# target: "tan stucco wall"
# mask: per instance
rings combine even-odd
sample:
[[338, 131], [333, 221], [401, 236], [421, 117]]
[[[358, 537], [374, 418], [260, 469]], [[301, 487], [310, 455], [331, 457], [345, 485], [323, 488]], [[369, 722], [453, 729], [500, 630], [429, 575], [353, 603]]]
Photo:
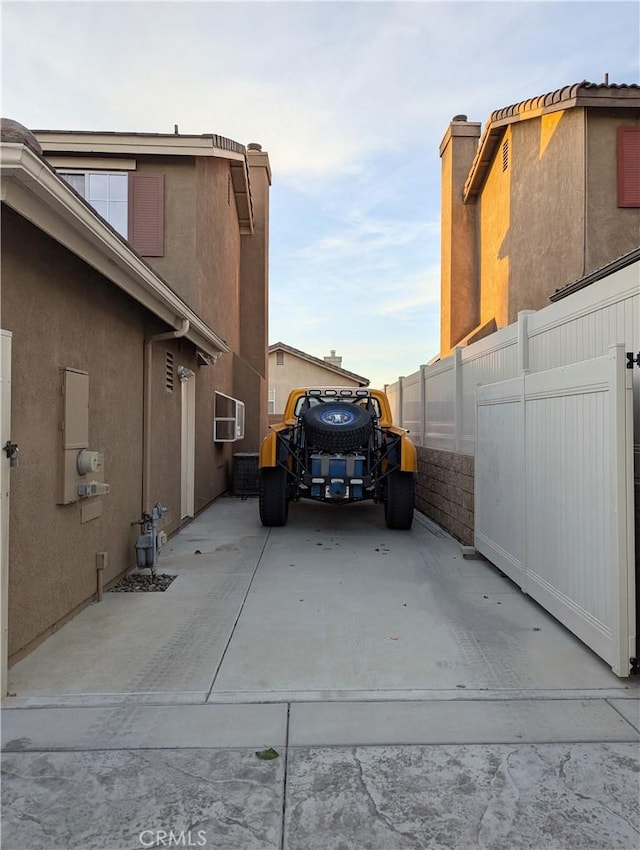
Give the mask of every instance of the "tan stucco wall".
[[463, 188], [476, 151], [480, 128], [478, 123], [453, 121], [450, 125], [440, 146], [441, 168], [441, 356], [446, 356], [453, 345], [477, 326], [479, 319], [478, 273], [476, 243], [476, 205], [463, 203]]
[[[442, 302], [441, 357], [449, 353], [454, 344], [464, 338], [462, 321], [472, 304], [468, 271], [479, 251], [479, 328], [494, 319], [499, 328], [517, 321], [518, 311], [546, 307], [553, 292], [638, 246], [640, 227], [640, 210], [617, 207], [617, 178], [616, 133], [618, 126], [639, 126], [640, 116], [629, 109], [572, 108], [514, 122], [504, 129], [476, 201], [471, 200], [464, 206], [477, 211], [476, 244], [469, 244], [469, 226], [456, 210], [465, 177], [455, 171], [457, 144], [463, 159], [465, 139], [456, 138], [455, 132], [466, 132], [465, 125], [452, 124], [441, 145], [442, 167]], [[509, 146], [509, 167], [503, 171], [502, 145], [506, 141]]]
[[195, 310], [234, 351], [238, 352], [240, 341], [239, 323], [240, 247], [241, 239], [234, 196], [230, 183], [230, 167], [228, 161], [203, 157], [197, 160], [196, 209], [196, 269], [198, 296]]
[[162, 173], [164, 177], [164, 256], [145, 259], [166, 281], [171, 282], [184, 300], [197, 312], [195, 255], [196, 247], [196, 174], [195, 159], [191, 157], [154, 157], [136, 156], [136, 171], [140, 173]]
[[[498, 328], [514, 322], [520, 310], [541, 308], [547, 304], [549, 295], [558, 287], [581, 276], [583, 261], [584, 183], [584, 112], [578, 108], [560, 114], [518, 122], [507, 128], [498, 147], [480, 197], [481, 305], [482, 324], [495, 316]], [[502, 145], [505, 140], [509, 145], [509, 167], [503, 172]]]
[[240, 344], [239, 355], [245, 367], [236, 369], [236, 393], [244, 400], [247, 407], [247, 418], [246, 439], [240, 446], [239, 451], [255, 451], [261, 439], [268, 430], [267, 411], [268, 296], [269, 292], [269, 211], [270, 174], [268, 157], [263, 151], [248, 149], [248, 155], [254, 216], [254, 233], [242, 237], [241, 250], [240, 295]]
[[[238, 451], [254, 451], [267, 429], [266, 412], [266, 351], [268, 299], [268, 181], [264, 166], [252, 170], [252, 188], [255, 228], [253, 235], [241, 236], [229, 162], [224, 159], [205, 157], [183, 161], [179, 158], [154, 157], [143, 165], [147, 170], [165, 173], [165, 258], [148, 258], [149, 263], [163, 275], [172, 287], [231, 348], [232, 352], [221, 356], [215, 366], [188, 366], [196, 371], [198, 415], [196, 445], [202, 463], [196, 467], [196, 510], [205, 506], [228, 485], [232, 469], [232, 454]], [[214, 394], [216, 390], [245, 402], [246, 439], [230, 445], [213, 443]], [[170, 427], [180, 427], [179, 406]], [[177, 224], [184, 217], [190, 232]]]
[[528, 120], [513, 125], [513, 172], [511, 180], [511, 227], [506, 247], [510, 258], [510, 278], [507, 324], [516, 321], [519, 310], [542, 308], [547, 305], [549, 296], [559, 287], [581, 276], [583, 272], [585, 191], [585, 115], [583, 109], [574, 108], [564, 112], [559, 120], [557, 115]]
[[[99, 275], [11, 211], [3, 208], [2, 293], [2, 327], [13, 332], [12, 369], [12, 439], [20, 445], [20, 466], [12, 471], [10, 522], [9, 655], [23, 649], [96, 593], [96, 552], [108, 551], [107, 582], [134, 562], [137, 527], [129, 525], [141, 511], [142, 388], [144, 312]], [[111, 493], [100, 498], [104, 514], [93, 521], [81, 523], [83, 502], [57, 506], [61, 376], [63, 366], [89, 372], [89, 447], [104, 453], [104, 480], [111, 485]]]
[[595, 270], [617, 257], [637, 247], [640, 243], [640, 208], [618, 208], [617, 203], [617, 161], [616, 156], [618, 127], [640, 127], [640, 109], [634, 117], [629, 115], [630, 110], [613, 110], [590, 110], [587, 119], [587, 157], [588, 167], [587, 198], [588, 205], [587, 220], [587, 244], [585, 274]]
[[288, 352], [284, 352], [284, 365], [276, 365], [276, 352], [270, 352], [269, 357], [268, 378], [268, 388], [275, 388], [275, 413], [282, 413], [290, 391], [295, 388], [310, 386], [334, 386], [355, 387], [360, 386], [358, 382], [342, 376], [331, 370], [309, 362]]
[[[140, 528], [130, 523], [141, 516], [142, 485], [143, 381], [144, 339], [168, 328], [108, 281], [13, 212], [2, 207], [2, 327], [13, 332], [12, 371], [12, 439], [20, 445], [20, 466], [12, 471], [10, 533], [9, 653], [16, 658], [94, 596], [96, 589], [96, 552], [108, 552], [105, 584], [135, 564], [135, 540]], [[154, 342], [152, 378], [152, 454], [150, 499], [169, 508], [164, 527], [169, 534], [180, 526], [180, 497], [181, 385], [175, 374], [173, 393], [166, 390], [166, 350], [174, 352], [174, 368], [184, 364], [196, 374], [196, 411], [195, 507], [198, 511], [228, 488], [233, 444], [215, 445], [212, 440], [214, 387], [229, 393], [233, 375], [232, 354], [223, 355], [215, 366], [199, 366], [192, 343], [180, 339]], [[89, 376], [89, 447], [104, 453], [104, 479], [112, 488], [108, 495], [58, 506], [61, 368], [65, 367], [86, 371]], [[99, 501], [103, 515], [83, 523], [83, 508]]]
[[509, 256], [504, 245], [511, 227], [511, 184], [512, 166], [503, 171], [502, 165], [502, 144], [506, 143], [511, 150], [513, 144], [511, 128], [507, 128], [493, 163], [487, 176], [478, 207], [480, 214], [479, 238], [480, 246], [480, 324], [483, 325], [494, 317], [498, 326], [508, 325]]

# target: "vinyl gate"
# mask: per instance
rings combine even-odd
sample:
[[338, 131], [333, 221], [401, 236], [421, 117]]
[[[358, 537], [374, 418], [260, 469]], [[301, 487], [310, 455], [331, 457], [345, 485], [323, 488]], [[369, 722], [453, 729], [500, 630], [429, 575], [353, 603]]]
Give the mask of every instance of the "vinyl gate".
[[475, 547], [610, 665], [618, 676], [628, 676], [635, 653], [635, 572], [633, 546], [633, 439], [631, 371], [627, 369], [624, 345], [612, 346], [606, 356], [477, 388], [476, 404], [475, 509]]

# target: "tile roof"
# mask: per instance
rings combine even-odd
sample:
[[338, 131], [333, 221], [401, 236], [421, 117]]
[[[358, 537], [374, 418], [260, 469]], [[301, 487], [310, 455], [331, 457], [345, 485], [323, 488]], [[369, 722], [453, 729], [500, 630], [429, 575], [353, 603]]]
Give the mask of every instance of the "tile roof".
[[536, 117], [542, 114], [578, 106], [597, 107], [640, 108], [640, 84], [613, 84], [607, 83], [597, 84], [585, 80], [558, 89], [552, 92], [522, 101], [492, 112], [485, 126], [464, 187], [464, 201], [473, 203], [477, 198], [506, 126], [519, 121]]
[[607, 83], [597, 84], [584, 80], [584, 81], [565, 86], [549, 93], [522, 101], [495, 111], [491, 115], [488, 123], [493, 123], [531, 111], [537, 111], [546, 107], [567, 102], [583, 96], [592, 96], [610, 99], [611, 95], [615, 96], [625, 90], [632, 90], [632, 94], [636, 93], [640, 96], [640, 84], [611, 84]]

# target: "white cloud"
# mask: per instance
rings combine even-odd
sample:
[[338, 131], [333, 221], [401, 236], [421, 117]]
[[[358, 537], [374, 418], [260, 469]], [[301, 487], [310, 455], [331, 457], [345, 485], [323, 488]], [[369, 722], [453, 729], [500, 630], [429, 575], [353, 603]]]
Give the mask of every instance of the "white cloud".
[[608, 71], [612, 82], [637, 82], [639, 58], [638, 7], [630, 3], [602, 2], [339, 2], [149, 2], [3, 2], [3, 113], [33, 128], [132, 130], [155, 132], [217, 133], [244, 143], [258, 141], [269, 154], [273, 173], [271, 233], [271, 341], [278, 339], [321, 357], [333, 347], [344, 356], [344, 367], [383, 383], [412, 372], [438, 350], [440, 141], [453, 114], [466, 113], [470, 120], [485, 121], [494, 110], [585, 78], [597, 81]]

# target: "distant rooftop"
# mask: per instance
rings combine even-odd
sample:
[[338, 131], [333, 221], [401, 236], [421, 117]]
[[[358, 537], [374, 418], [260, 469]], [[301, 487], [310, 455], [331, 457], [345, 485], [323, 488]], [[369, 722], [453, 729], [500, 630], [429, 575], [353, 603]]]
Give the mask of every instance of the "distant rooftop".
[[334, 364], [329, 360], [325, 360], [321, 359], [281, 342], [277, 342], [269, 346], [269, 354], [280, 350], [286, 352], [314, 364], [330, 370], [334, 372], [357, 382], [363, 386], [369, 385], [370, 382], [368, 378], [354, 373]]

